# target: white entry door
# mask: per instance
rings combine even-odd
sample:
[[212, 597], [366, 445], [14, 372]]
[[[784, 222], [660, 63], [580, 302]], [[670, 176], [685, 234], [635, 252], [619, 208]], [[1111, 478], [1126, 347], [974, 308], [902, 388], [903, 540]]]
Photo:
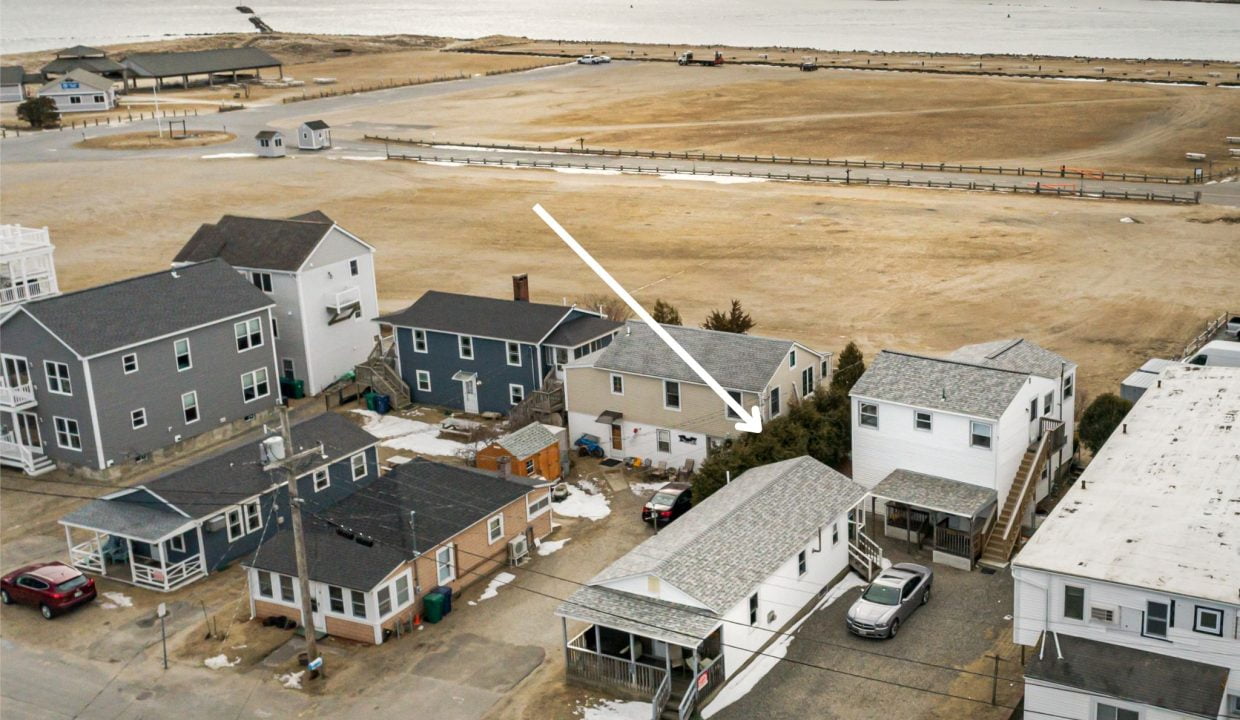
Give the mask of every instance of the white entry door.
[[314, 587], [311, 612], [314, 629], [319, 632], [326, 632], [326, 627], [325, 618], [323, 610], [327, 605], [329, 601], [326, 586], [320, 584]]
[[465, 412], [473, 414], [477, 414], [479, 409], [477, 393], [477, 381], [475, 376], [467, 379], [462, 380], [463, 400], [463, 407]]

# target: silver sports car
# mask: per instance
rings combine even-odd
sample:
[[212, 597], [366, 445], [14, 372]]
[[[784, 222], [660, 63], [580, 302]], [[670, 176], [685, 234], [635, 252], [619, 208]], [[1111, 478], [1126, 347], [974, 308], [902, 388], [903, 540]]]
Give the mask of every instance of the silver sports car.
[[868, 637], [892, 638], [897, 635], [901, 623], [906, 621], [916, 608], [928, 602], [930, 598], [933, 575], [931, 568], [911, 563], [899, 563], [885, 570], [868, 586], [848, 611], [846, 621], [848, 629], [855, 634]]

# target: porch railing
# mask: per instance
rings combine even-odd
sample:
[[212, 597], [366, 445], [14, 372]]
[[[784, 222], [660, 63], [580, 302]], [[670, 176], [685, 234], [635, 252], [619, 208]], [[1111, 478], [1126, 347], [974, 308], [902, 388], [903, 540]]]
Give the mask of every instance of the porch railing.
[[98, 538], [93, 538], [70, 548], [70, 560], [72, 565], [80, 569], [100, 574], [104, 574], [104, 561], [100, 542]]
[[935, 549], [954, 555], [972, 559], [973, 551], [971, 544], [973, 533], [936, 525], [935, 530]]
[[664, 668], [630, 661], [622, 658], [599, 654], [570, 644], [567, 650], [566, 665], [567, 676], [571, 679], [604, 687], [615, 687], [628, 689], [646, 696], [654, 696], [667, 674]]
[[147, 586], [166, 591], [175, 589], [195, 579], [203, 573], [199, 554], [185, 560], [165, 567], [138, 562], [135, 558], [132, 562], [133, 583]]
[[652, 720], [660, 720], [662, 713], [670, 698], [671, 690], [671, 676], [665, 673], [663, 679], [655, 693], [651, 702], [652, 708]]
[[28, 383], [12, 386], [0, 381], [0, 407], [17, 407], [36, 402], [36, 397], [35, 390], [32, 383]]

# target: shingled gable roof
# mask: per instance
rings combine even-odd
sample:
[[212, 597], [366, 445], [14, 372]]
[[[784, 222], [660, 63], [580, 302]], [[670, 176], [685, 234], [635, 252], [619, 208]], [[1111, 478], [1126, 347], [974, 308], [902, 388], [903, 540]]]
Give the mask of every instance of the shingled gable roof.
[[541, 423], [531, 423], [524, 427], [500, 437], [495, 441], [498, 445], [519, 460], [523, 460], [558, 442], [557, 437]]
[[855, 506], [867, 492], [863, 487], [811, 457], [805, 456], [754, 468], [741, 474], [676, 521], [636, 547], [589, 581], [590, 586], [605, 586], [608, 582], [635, 576], [652, 575], [696, 599], [715, 614], [725, 614], [799, 550], [822, 527]]
[[1001, 369], [1017, 371], [1051, 379], [1058, 379], [1062, 373], [1069, 372], [1076, 365], [1063, 357], [1023, 338], [1014, 338], [963, 346], [949, 355], [949, 359]]
[[[725, 388], [761, 393], [796, 344], [792, 341], [680, 326], [664, 325], [665, 329]], [[703, 381], [676, 353], [643, 322], [629, 320], [625, 329], [592, 362], [592, 367], [699, 384]]]
[[1005, 370], [952, 360], [928, 357], [885, 350], [878, 354], [851, 390], [851, 396], [882, 400], [917, 407], [941, 410], [989, 419], [998, 419], [1009, 406], [1028, 377], [1027, 373]]
[[84, 290], [26, 303], [17, 310], [32, 317], [80, 356], [89, 357], [266, 308], [274, 304], [270, 298], [243, 278], [225, 262], [218, 259], [131, 278]]
[[281, 66], [281, 62], [260, 48], [244, 47], [181, 52], [141, 53], [129, 53], [122, 62], [131, 76], [152, 78], [254, 69]]
[[104, 91], [111, 89], [113, 85], [113, 81], [82, 68], [75, 68], [63, 77], [47, 82], [39, 92], [61, 90], [61, 84], [66, 81], [75, 82], [82, 86], [97, 90]]
[[312, 120], [304, 123], [305, 126], [313, 130], [318, 130], [329, 129], [329, 125], [325, 121], [321, 120]]
[[398, 326], [535, 344], [541, 342], [574, 308], [565, 306], [492, 298], [435, 291], [427, 291], [413, 304], [401, 311], [379, 317], [378, 321]]
[[175, 263], [199, 261], [218, 257], [237, 267], [293, 272], [301, 268], [335, 224], [328, 216], [317, 210], [287, 219], [273, 219], [226, 215], [214, 224], [205, 224], [200, 227], [174, 258]]

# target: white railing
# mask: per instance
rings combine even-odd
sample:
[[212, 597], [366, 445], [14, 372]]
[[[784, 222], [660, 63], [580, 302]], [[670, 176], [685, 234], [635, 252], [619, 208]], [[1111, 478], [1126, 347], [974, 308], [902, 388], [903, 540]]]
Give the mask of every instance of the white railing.
[[48, 228], [30, 228], [12, 224], [0, 225], [0, 253], [5, 255], [43, 248], [52, 249]]
[[360, 288], [355, 285], [344, 290], [329, 294], [327, 300], [327, 304], [329, 308], [336, 312], [340, 312], [352, 305], [357, 305], [361, 303], [361, 293]]
[[73, 566], [83, 570], [104, 574], [104, 561], [100, 542], [98, 538], [95, 538], [70, 548], [70, 559]]
[[0, 379], [0, 406], [13, 408], [33, 403], [37, 400], [34, 387], [32, 383], [27, 383], [15, 386], [11, 386]]
[[1027, 502], [1027, 495], [1031, 493], [1036, 477], [1040, 472], [1046, 455], [1050, 440], [1051, 433], [1043, 433], [1038, 443], [1034, 458], [1029, 467], [1021, 484], [1017, 502], [1004, 527], [1001, 537], [1006, 543], [1013, 528], [1020, 527]]
[[671, 690], [671, 675], [665, 673], [652, 699], [651, 705], [652, 713], [652, 720], [659, 720], [666, 705], [670, 698]]
[[185, 560], [169, 566], [150, 565], [133, 560], [131, 564], [132, 570], [132, 577], [134, 584], [143, 585], [166, 591], [172, 590], [190, 582], [203, 574], [199, 555], [195, 555]]
[[16, 441], [12, 432], [7, 432], [0, 436], [0, 458], [7, 461], [19, 463], [25, 470], [32, 471], [34, 466], [34, 453], [32, 449]]
[[45, 279], [37, 281], [30, 281], [8, 287], [0, 288], [0, 305], [9, 305], [28, 301], [56, 294], [55, 284]]

